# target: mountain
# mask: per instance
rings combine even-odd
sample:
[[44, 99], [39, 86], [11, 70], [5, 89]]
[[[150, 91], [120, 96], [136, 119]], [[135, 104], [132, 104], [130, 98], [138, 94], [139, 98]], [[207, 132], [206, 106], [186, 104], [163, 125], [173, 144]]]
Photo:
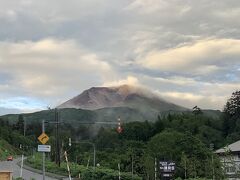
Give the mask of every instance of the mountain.
[[[177, 105], [164, 100], [155, 94], [145, 89], [140, 88], [126, 85], [116, 87], [94, 87], [87, 90], [75, 97], [58, 106], [58, 110], [61, 122], [66, 123], [73, 124], [77, 124], [80, 122], [88, 122], [92, 123], [99, 122], [116, 122], [119, 116], [124, 123], [135, 121], [156, 121], [158, 115], [165, 116], [169, 114], [173, 114], [192, 113], [192, 110]], [[49, 109], [51, 110], [47, 110], [31, 113], [23, 114], [24, 118], [27, 122], [41, 122], [43, 119], [47, 121], [54, 121], [55, 117], [54, 109]], [[12, 123], [16, 123], [18, 119], [19, 114], [10, 114], [8, 115], [0, 116], [0, 119], [6, 120]], [[202, 110], [204, 115], [211, 117], [216, 119], [220, 117], [221, 113], [220, 111], [210, 110]]]
[[56, 108], [73, 108], [80, 109], [95, 110], [122, 107], [134, 109], [144, 114], [154, 113], [155, 114], [162, 112], [169, 111], [185, 111], [188, 109], [181, 106], [179, 106], [164, 100], [155, 94], [145, 89], [137, 87], [126, 85], [115, 87], [94, 87], [84, 91], [84, 92], [77, 96], [65, 102]]
[[20, 113], [20, 110], [17, 109], [7, 108], [0, 107], [0, 115], [8, 114], [12, 113], [10, 114], [16, 114]]

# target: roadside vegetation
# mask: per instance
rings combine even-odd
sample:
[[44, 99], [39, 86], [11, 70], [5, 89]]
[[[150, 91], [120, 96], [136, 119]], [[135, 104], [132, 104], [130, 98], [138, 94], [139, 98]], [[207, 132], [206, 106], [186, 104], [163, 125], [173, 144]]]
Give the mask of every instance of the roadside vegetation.
[[[0, 159], [2, 160], [6, 160], [7, 156], [11, 155], [12, 156], [19, 154], [23, 151], [26, 153], [28, 153], [31, 148], [29, 147], [32, 147], [34, 143], [33, 139], [30, 137], [24, 137], [21, 131], [22, 131], [21, 127], [19, 126], [19, 122], [21, 122], [21, 118], [20, 120], [17, 124], [11, 125], [10, 125], [9, 121], [5, 120], [4, 120], [0, 118]], [[22, 144], [22, 145], [20, 149], [20, 144]]]
[[15, 148], [6, 141], [2, 139], [0, 139], [0, 160], [6, 160], [7, 158], [7, 157], [11, 155], [12, 156], [17, 154], [16, 148]]
[[[99, 179], [110, 180], [118, 179], [118, 171], [112, 169], [101, 167], [96, 167], [95, 171], [93, 167], [88, 167], [74, 163], [75, 162], [70, 162], [69, 164], [71, 171], [71, 176], [74, 177], [80, 177], [85, 180]], [[62, 162], [60, 167], [58, 167], [55, 163], [50, 161], [48, 158], [46, 162], [46, 167], [47, 171], [56, 174], [65, 175], [63, 176], [68, 176], [67, 166], [66, 162]], [[42, 167], [42, 158], [41, 154], [35, 154], [35, 155], [28, 158], [24, 163], [36, 169], [41, 169]], [[136, 176], [138, 175], [131, 176], [131, 173], [122, 172], [121, 175], [122, 179], [127, 180], [140, 180], [143, 178]]]

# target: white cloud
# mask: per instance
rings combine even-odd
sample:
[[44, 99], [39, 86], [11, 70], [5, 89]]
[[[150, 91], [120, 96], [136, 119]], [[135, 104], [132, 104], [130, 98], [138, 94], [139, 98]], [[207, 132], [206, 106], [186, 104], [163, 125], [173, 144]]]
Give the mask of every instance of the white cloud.
[[133, 10], [138, 9], [140, 13], [152, 13], [158, 11], [167, 7], [168, 5], [167, 1], [161, 0], [135, 0], [124, 9], [129, 10]]
[[240, 89], [240, 82], [211, 82], [203, 81], [187, 77], [178, 76], [166, 77], [154, 77], [143, 75], [141, 79], [140, 83], [145, 85], [146, 87], [150, 87], [158, 94], [164, 99], [168, 100], [172, 102], [186, 107], [191, 108], [196, 105], [200, 106], [201, 108], [208, 109], [217, 109], [222, 110], [227, 100], [231, 95], [236, 90]]
[[140, 82], [139, 81], [136, 77], [132, 76], [129, 76], [125, 79], [121, 79], [116, 81], [106, 82], [102, 85], [105, 86], [118, 86], [128, 84], [126, 85], [136, 86], [140, 86]]
[[170, 91], [171, 92], [162, 93], [157, 91], [158, 94], [163, 97], [171, 101], [172, 102], [182, 105], [191, 109], [192, 108], [197, 105], [198, 106], [203, 109], [214, 109], [223, 110], [223, 106], [226, 102], [227, 98], [226, 96], [218, 96], [210, 95], [208, 96], [204, 95], [193, 94], [195, 93], [183, 92], [185, 93]]
[[230, 19], [235, 20], [235, 19], [240, 17], [240, 9], [239, 7], [236, 7], [232, 8], [226, 9], [223, 11], [213, 11], [213, 14], [218, 17], [221, 18], [226, 19]]
[[153, 78], [155, 80], [159, 82], [160, 83], [169, 83], [171, 84], [184, 86], [189, 85], [187, 86], [191, 85], [195, 85], [194, 84], [196, 85], [199, 82], [197, 82], [193, 79], [192, 78], [180, 77], [174, 76], [176, 77], [165, 78], [161, 77], [157, 77]]
[[237, 64], [239, 60], [240, 56], [240, 40], [230, 39], [212, 39], [208, 40], [202, 40], [195, 43], [186, 45], [172, 49], [164, 50], [154, 50], [150, 52], [144, 57], [140, 61], [139, 59], [139, 64], [145, 67], [152, 69], [157, 69], [165, 71], [176, 72], [189, 72], [192, 74], [206, 74], [213, 73], [224, 68], [226, 64]]
[[46, 100], [50, 98], [52, 102], [53, 99], [63, 97], [74, 92], [82, 90], [92, 85], [93, 83], [100, 84], [106, 80], [111, 80], [114, 74], [110, 65], [99, 57], [98, 55], [87, 50], [72, 40], [45, 39], [37, 42], [30, 41], [16, 42], [18, 43], [8, 42], [0, 42], [0, 71], [11, 77], [7, 84], [1, 84], [0, 89], [5, 89], [9, 87], [19, 87], [14, 91], [18, 92], [22, 92], [22, 95], [33, 96], [39, 96]]

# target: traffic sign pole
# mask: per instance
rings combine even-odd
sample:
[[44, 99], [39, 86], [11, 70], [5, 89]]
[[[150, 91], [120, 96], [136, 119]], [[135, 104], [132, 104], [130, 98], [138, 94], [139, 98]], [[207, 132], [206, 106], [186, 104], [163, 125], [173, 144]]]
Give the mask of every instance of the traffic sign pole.
[[20, 177], [22, 178], [23, 164], [24, 159], [24, 155], [22, 154], [21, 164], [20, 171]]
[[[45, 180], [45, 152], [43, 152], [42, 157], [42, 164], [43, 162], [42, 166], [43, 180]], [[45, 122], [46, 121], [42, 120], [42, 133], [45, 133]]]
[[121, 174], [120, 167], [120, 163], [118, 163], [119, 176], [119, 180], [121, 180]]

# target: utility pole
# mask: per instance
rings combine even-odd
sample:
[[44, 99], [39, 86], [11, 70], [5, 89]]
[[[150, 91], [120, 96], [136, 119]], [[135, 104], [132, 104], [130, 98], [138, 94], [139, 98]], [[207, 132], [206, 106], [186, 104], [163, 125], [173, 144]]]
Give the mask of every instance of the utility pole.
[[184, 163], [185, 175], [185, 180], [187, 179], [187, 163], [185, 158]]
[[[23, 165], [24, 155], [22, 154], [21, 164], [20, 169], [20, 176], [22, 179], [22, 175]], [[20, 148], [22, 151], [22, 144], [20, 144]]]
[[120, 167], [120, 163], [118, 163], [119, 176], [119, 180], [121, 180], [121, 176]]
[[71, 180], [71, 173], [68, 159], [67, 154], [67, 152], [65, 150], [64, 154], [67, 164], [68, 174], [69, 176], [69, 180]]
[[131, 162], [132, 160], [131, 167], [132, 171], [131, 172], [131, 176], [133, 180], [133, 171], [134, 167], [132, 166], [134, 166], [133, 161], [133, 151], [132, 153]]
[[210, 145], [210, 149], [212, 152], [211, 160], [212, 162], [212, 179], [214, 180], [215, 178], [215, 174], [214, 161], [213, 155], [214, 145], [212, 142]]
[[155, 157], [155, 164], [154, 162], [155, 166], [155, 170], [154, 168], [155, 174], [155, 180], [157, 179], [157, 161]]
[[25, 138], [26, 132], [26, 121], [24, 117], [23, 116], [24, 124], [24, 133], [23, 134]]
[[[41, 152], [43, 153], [42, 156], [42, 164], [43, 162], [42, 166], [43, 180], [45, 180], [45, 152]], [[45, 122], [46, 121], [42, 120], [42, 133], [45, 133]]]
[[95, 144], [94, 143], [90, 143], [93, 145], [94, 153], [94, 172], [96, 168], [96, 151]]
[[55, 160], [56, 164], [60, 167], [61, 160], [60, 159], [60, 149], [59, 134], [59, 114], [57, 109], [55, 107], [55, 123], [56, 121], [55, 129], [56, 145], [56, 149]]

